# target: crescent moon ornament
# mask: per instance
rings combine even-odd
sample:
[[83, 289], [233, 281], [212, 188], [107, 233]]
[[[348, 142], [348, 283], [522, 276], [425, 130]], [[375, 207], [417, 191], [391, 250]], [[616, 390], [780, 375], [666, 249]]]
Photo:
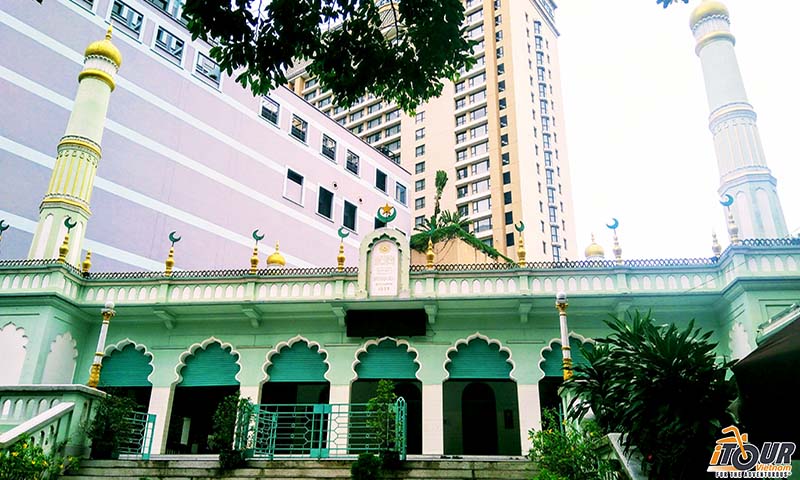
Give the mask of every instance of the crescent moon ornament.
[[10, 226], [9, 224], [5, 224], [5, 222], [4, 220], [0, 220], [0, 233], [4, 232], [5, 231], [10, 228]]
[[618, 219], [614, 218], [612, 218], [612, 223], [610, 224], [606, 224], [607, 228], [614, 230], [618, 228], [619, 224], [619, 223]]
[[722, 200], [720, 200], [720, 204], [723, 206], [728, 207], [732, 205], [734, 201], [734, 198], [729, 194], [725, 194]]
[[339, 237], [342, 239], [347, 238], [350, 234], [351, 233], [344, 228], [345, 227], [340, 227], [337, 232]]
[[171, 241], [172, 245], [172, 247], [173, 245], [181, 240], [181, 237], [176, 237], [175, 234], [177, 233], [176, 231], [172, 231], [169, 235], [169, 240]]
[[73, 221], [72, 220], [69, 216], [65, 218], [64, 222], [64, 226], [69, 230], [70, 230], [76, 226], [77, 226], [77, 222]]
[[265, 237], [265, 235], [258, 235], [259, 229], [257, 229], [253, 231], [252, 234], [253, 239], [257, 242], [263, 240]]
[[514, 225], [514, 228], [518, 231], [516, 232], [522, 233], [525, 229], [525, 227], [524, 222], [520, 221], [518, 225]]
[[376, 218], [385, 224], [388, 224], [396, 218], [397, 213], [397, 209], [387, 203], [385, 206], [379, 208], [376, 214]]

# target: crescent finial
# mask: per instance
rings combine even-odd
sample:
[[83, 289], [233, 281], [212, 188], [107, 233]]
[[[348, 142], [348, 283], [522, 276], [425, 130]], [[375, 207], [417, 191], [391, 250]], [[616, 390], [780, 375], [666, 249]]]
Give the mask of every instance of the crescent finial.
[[732, 205], [734, 201], [734, 198], [729, 194], [725, 194], [720, 201], [720, 204], [726, 207], [728, 207]]
[[69, 230], [70, 230], [76, 226], [77, 226], [77, 222], [73, 221], [72, 220], [70, 216], [69, 216], [65, 218], [64, 222], [64, 226]]
[[606, 224], [607, 228], [614, 230], [618, 228], [619, 224], [619, 222], [617, 218], [612, 218], [612, 223], [610, 224]]
[[348, 237], [350, 234], [351, 233], [344, 228], [346, 227], [340, 227], [337, 232], [339, 237], [343, 240], [343, 239]]
[[253, 239], [257, 242], [263, 240], [265, 237], [265, 235], [258, 235], [259, 229], [257, 229], [253, 231], [252, 234]]
[[0, 220], [0, 233], [10, 228], [10, 225], [5, 223], [5, 221], [1, 219]]
[[169, 235], [169, 240], [171, 241], [172, 245], [172, 247], [173, 245], [181, 240], [181, 237], [176, 237], [175, 234], [177, 233], [176, 231], [172, 231]]
[[519, 221], [518, 225], [515, 224], [514, 227], [515, 228], [517, 232], [522, 233], [525, 229], [525, 225], [523, 221]]

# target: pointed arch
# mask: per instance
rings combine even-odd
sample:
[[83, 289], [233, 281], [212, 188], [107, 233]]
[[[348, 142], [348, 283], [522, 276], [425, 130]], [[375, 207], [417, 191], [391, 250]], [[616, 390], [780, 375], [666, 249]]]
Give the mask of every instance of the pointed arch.
[[[114, 344], [109, 345], [105, 348], [100, 380], [100, 386], [152, 386], [151, 378], [154, 372], [154, 356], [145, 345], [136, 343], [128, 337]], [[109, 371], [114, 379], [108, 383]]]
[[[295, 382], [306, 381], [330, 381], [328, 377], [330, 370], [329, 354], [318, 342], [312, 341], [299, 334], [287, 341], [279, 342], [274, 348], [267, 353], [265, 362], [262, 366], [263, 377], [262, 384], [269, 381], [290, 381]], [[319, 362], [323, 364], [322, 368], [317, 368], [316, 372], [307, 372], [302, 376], [293, 377], [288, 371], [286, 377], [276, 380], [271, 378], [270, 369], [288, 360], [297, 361], [305, 368], [309, 367], [314, 368], [313, 362], [316, 360], [303, 350], [294, 351], [293, 348], [303, 348], [297, 344], [305, 344], [307, 350], [309, 350], [311, 355], [319, 356]], [[288, 357], [284, 357], [284, 355], [294, 355], [290, 352], [300, 353], [302, 358], [295, 359]], [[318, 378], [313, 379], [314, 375]], [[318, 379], [321, 375], [322, 379]]]
[[70, 331], [57, 336], [51, 343], [49, 352], [46, 359], [43, 373], [41, 383], [46, 384], [68, 384], [72, 383], [76, 367], [76, 360], [78, 355], [77, 342], [72, 336]]
[[[411, 346], [407, 340], [399, 339], [387, 336], [367, 341], [355, 352], [355, 359], [352, 365], [353, 381], [368, 378], [404, 378], [420, 380], [419, 375], [421, 364], [419, 360], [419, 354], [418, 350]], [[392, 357], [393, 365], [383, 365], [384, 368], [391, 368], [386, 372], [386, 376], [378, 377], [374, 376], [370, 373], [364, 374], [362, 365], [365, 360], [369, 358], [369, 354], [377, 351], [373, 350], [383, 344], [385, 344], [383, 354]], [[399, 350], [404, 348], [408, 358], [414, 365], [414, 371], [410, 372], [407, 365], [402, 365], [403, 359], [402, 354]], [[393, 342], [394, 346], [391, 345], [387, 342]], [[372, 348], [372, 352], [368, 351]]]
[[[560, 351], [560, 346], [558, 350], [553, 348], [556, 344], [561, 346], [561, 337], [550, 339], [547, 345], [540, 351], [539, 360], [537, 364], [540, 371], [546, 376], [548, 376], [548, 366], [555, 360], [558, 366], [559, 375], [561, 375], [562, 363], [562, 357]], [[592, 340], [574, 332], [570, 332], [569, 334], [573, 365], [582, 364], [586, 362], [578, 347], [587, 345], [592, 347], [596, 341]]]
[[26, 347], [29, 340], [25, 333], [24, 328], [16, 326], [13, 322], [7, 322], [0, 330], [0, 352], [3, 352], [3, 361], [4, 365], [0, 372], [0, 384], [14, 385], [19, 383], [23, 368], [26, 355]]
[[477, 331], [468, 337], [460, 339], [452, 346], [448, 348], [443, 366], [446, 372], [445, 380], [460, 378], [482, 378], [480, 377], [461, 377], [462, 373], [452, 375], [451, 370], [453, 363], [453, 356], [460, 354], [464, 354], [474, 341], [484, 342], [488, 348], [477, 347], [478, 344], [474, 344], [476, 349], [469, 352], [467, 356], [478, 358], [481, 357], [487, 358], [492, 352], [496, 353], [503, 362], [508, 364], [511, 368], [497, 363], [493, 363], [493, 369], [487, 369], [487, 365], [483, 364], [475, 365], [479, 368], [471, 374], [468, 369], [462, 375], [491, 375], [491, 378], [507, 378], [516, 381], [514, 376], [515, 364], [512, 358], [512, 351], [498, 340], [489, 337]]
[[234, 377], [235, 381], [240, 383], [240, 375], [242, 370], [241, 355], [231, 344], [223, 341], [214, 336], [212, 336], [200, 342], [193, 344], [185, 351], [180, 354], [178, 363], [175, 368], [175, 380], [172, 385], [178, 385], [182, 383], [184, 379], [182, 373], [189, 359], [195, 356], [198, 349], [205, 350], [214, 343], [218, 344], [220, 349], [225, 350], [231, 350], [227, 352], [235, 358], [234, 363], [239, 367]]

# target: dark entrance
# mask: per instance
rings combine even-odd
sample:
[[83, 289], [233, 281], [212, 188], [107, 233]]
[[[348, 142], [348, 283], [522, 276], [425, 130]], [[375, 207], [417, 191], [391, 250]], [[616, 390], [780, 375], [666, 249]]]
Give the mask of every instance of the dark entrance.
[[[395, 394], [399, 397], [403, 397], [407, 405], [407, 454], [422, 454], [422, 397], [421, 382], [417, 381], [401, 380], [394, 380], [395, 384]], [[351, 403], [367, 403], [376, 393], [379, 380], [358, 380], [352, 383], [351, 392]]]
[[499, 453], [497, 444], [498, 436], [495, 395], [492, 388], [485, 383], [475, 382], [470, 384], [463, 390], [462, 398], [463, 454], [472, 455], [495, 455]]
[[238, 393], [239, 387], [233, 386], [187, 387], [177, 386], [175, 392], [167, 442], [167, 453], [192, 454], [215, 453], [209, 446], [208, 441], [212, 432], [213, 422], [213, 416], [219, 404], [226, 396]]

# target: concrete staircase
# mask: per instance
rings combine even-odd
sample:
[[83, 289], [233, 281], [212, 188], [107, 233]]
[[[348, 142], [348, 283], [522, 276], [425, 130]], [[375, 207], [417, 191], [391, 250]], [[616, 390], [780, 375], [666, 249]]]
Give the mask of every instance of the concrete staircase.
[[[217, 460], [154, 460], [148, 461], [110, 460], [83, 460], [78, 471], [64, 477], [71, 480], [119, 479], [124, 480], [196, 480], [217, 479], [240, 480], [333, 479], [349, 479], [351, 462], [342, 460], [258, 461], [249, 461], [246, 468], [220, 473]], [[400, 470], [390, 472], [380, 478], [395, 480], [408, 479], [431, 480], [531, 480], [537, 472], [535, 466], [530, 460], [429, 460], [404, 462]]]

